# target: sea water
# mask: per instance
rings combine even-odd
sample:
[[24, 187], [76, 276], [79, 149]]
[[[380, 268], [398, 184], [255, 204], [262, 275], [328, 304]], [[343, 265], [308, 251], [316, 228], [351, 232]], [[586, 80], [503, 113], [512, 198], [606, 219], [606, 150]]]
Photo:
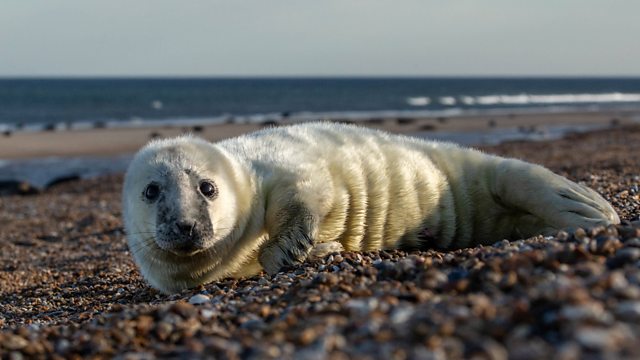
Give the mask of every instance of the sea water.
[[[104, 127], [140, 127], [158, 125], [183, 125], [276, 121], [285, 118], [289, 120], [349, 120], [414, 116], [442, 116], [472, 114], [620, 110], [640, 110], [640, 78], [395, 78], [246, 79], [0, 79], [0, 131], [38, 131], [46, 129], [74, 129]], [[51, 158], [3, 161], [0, 153], [0, 181], [22, 180], [42, 189], [59, 179], [78, 177], [82, 178], [125, 171], [131, 155], [108, 158]], [[522, 138], [523, 134], [513, 129], [497, 129], [484, 138], [461, 133], [433, 132], [413, 135], [467, 144], [492, 143]], [[559, 137], [568, 130], [559, 125], [547, 127], [545, 138]], [[571, 127], [571, 131], [590, 130]]]
[[165, 124], [186, 125], [232, 122], [260, 122], [285, 118], [305, 120], [330, 119], [338, 120], [377, 117], [420, 116], [439, 116], [499, 112], [515, 113], [528, 111], [547, 112], [624, 109], [640, 109], [640, 78], [296, 78], [274, 79], [267, 78], [147, 79], [106, 79], [0, 79], [0, 130], [28, 130], [114, 126], [139, 126]]

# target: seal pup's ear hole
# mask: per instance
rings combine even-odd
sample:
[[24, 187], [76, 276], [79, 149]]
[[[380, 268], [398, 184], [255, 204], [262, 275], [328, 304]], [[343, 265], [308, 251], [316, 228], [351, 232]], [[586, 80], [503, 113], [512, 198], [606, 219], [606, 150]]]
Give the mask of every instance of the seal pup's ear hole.
[[205, 180], [201, 182], [199, 186], [199, 190], [205, 197], [210, 198], [214, 198], [218, 193], [218, 192], [217, 188], [213, 182]]
[[150, 201], [154, 201], [159, 197], [160, 193], [160, 187], [158, 184], [154, 183], [149, 183], [151, 184], [148, 184], [143, 193], [145, 198]]

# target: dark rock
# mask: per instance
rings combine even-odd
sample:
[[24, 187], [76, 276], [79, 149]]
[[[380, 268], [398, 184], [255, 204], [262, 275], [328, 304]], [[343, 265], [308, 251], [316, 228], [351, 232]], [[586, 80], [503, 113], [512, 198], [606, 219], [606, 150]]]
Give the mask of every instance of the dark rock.
[[611, 258], [607, 261], [607, 265], [611, 268], [616, 268], [621, 267], [634, 262], [640, 259], [640, 248], [630, 247], [626, 247], [618, 250], [615, 254], [613, 258]]
[[82, 178], [79, 175], [75, 174], [70, 174], [72, 175], [67, 175], [59, 177], [56, 178], [50, 181], [44, 188], [48, 189], [55, 186], [69, 182], [78, 181]]
[[51, 234], [46, 234], [37, 236], [36, 238], [39, 240], [41, 240], [47, 242], [52, 242], [52, 243], [61, 241], [63, 239], [56, 233], [49, 233]]
[[377, 118], [373, 118], [365, 120], [365, 123], [373, 125], [382, 125], [385, 123], [385, 119]]
[[0, 181], [0, 196], [15, 195], [34, 195], [40, 193], [40, 189], [24, 181], [4, 180], [6, 181]]
[[408, 125], [416, 122], [416, 119], [414, 118], [399, 118], [396, 120], [397, 124], [402, 125]]
[[273, 120], [267, 120], [262, 122], [261, 121], [261, 126], [268, 127], [274, 127], [279, 125], [279, 123], [277, 121]]

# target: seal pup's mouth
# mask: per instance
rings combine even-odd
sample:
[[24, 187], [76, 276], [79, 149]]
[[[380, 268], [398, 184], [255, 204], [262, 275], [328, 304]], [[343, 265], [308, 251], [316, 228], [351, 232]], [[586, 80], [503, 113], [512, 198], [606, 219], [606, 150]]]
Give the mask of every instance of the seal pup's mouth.
[[188, 257], [207, 250], [212, 244], [213, 231], [210, 226], [206, 226], [205, 221], [172, 221], [168, 223], [173, 225], [168, 227], [165, 223], [156, 229], [155, 243], [160, 249], [180, 257]]
[[184, 241], [183, 239], [178, 239], [164, 240], [160, 237], [157, 237], [155, 242], [158, 247], [162, 250], [170, 253], [177, 256], [182, 257], [187, 257], [195, 255], [201, 252], [205, 251], [210, 247], [205, 245], [207, 243], [202, 239], [196, 239]]
[[179, 257], [190, 257], [195, 255], [205, 250], [203, 249], [188, 249], [184, 248], [186, 249], [174, 249], [166, 250], [175, 255]]

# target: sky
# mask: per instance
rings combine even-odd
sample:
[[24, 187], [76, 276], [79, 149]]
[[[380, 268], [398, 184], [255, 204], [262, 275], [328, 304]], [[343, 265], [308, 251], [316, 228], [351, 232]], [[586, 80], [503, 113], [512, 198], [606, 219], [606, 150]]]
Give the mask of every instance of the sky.
[[0, 77], [77, 76], [528, 76], [640, 76], [640, 1], [634, 0], [272, 0], [55, 0], [3, 0], [0, 4]]

